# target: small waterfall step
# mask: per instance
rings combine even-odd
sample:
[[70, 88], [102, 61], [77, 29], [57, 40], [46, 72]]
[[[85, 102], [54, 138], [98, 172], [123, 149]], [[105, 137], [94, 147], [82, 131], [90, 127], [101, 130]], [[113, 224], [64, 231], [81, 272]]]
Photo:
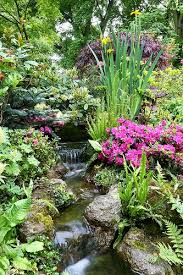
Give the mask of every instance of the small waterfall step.
[[84, 162], [84, 154], [86, 147], [87, 143], [85, 142], [70, 142], [66, 143], [60, 143], [60, 144], [58, 148], [59, 153], [64, 164], [67, 167], [69, 171], [66, 177], [72, 176], [85, 170], [86, 166], [86, 165]]

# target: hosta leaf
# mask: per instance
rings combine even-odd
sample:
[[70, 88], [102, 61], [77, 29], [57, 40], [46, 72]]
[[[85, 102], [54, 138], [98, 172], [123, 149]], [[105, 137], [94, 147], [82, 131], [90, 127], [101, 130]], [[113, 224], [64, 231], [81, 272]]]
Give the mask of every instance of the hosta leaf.
[[84, 106], [84, 110], [88, 110], [88, 104], [85, 104]]
[[6, 273], [0, 266], [0, 275], [6, 275]]
[[6, 215], [6, 217], [9, 221], [11, 227], [13, 227], [20, 223], [25, 219], [27, 215], [31, 204], [31, 200], [29, 199], [22, 199], [13, 204], [11, 208], [6, 211], [4, 215]]
[[2, 243], [7, 233], [10, 231], [11, 227], [2, 227], [0, 230], [0, 243]]

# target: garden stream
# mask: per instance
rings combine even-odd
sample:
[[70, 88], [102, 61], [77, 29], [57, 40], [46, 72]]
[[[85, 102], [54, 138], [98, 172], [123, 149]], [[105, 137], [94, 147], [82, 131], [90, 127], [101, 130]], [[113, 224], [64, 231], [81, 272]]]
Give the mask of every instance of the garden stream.
[[106, 254], [101, 254], [98, 248], [92, 239], [90, 230], [84, 220], [84, 211], [87, 206], [99, 193], [97, 189], [95, 189], [93, 185], [89, 184], [84, 181], [84, 175], [86, 168], [86, 164], [82, 160], [82, 155], [85, 149], [85, 143], [66, 144], [66, 143], [61, 145], [60, 154], [65, 165], [70, 170], [66, 175], [65, 180], [68, 186], [77, 197], [77, 202], [65, 209], [55, 221], [56, 232], [55, 235], [55, 243], [61, 247], [62, 251], [62, 262], [60, 272], [60, 274], [77, 275], [130, 275], [134, 274], [125, 263], [121, 261], [111, 248]]

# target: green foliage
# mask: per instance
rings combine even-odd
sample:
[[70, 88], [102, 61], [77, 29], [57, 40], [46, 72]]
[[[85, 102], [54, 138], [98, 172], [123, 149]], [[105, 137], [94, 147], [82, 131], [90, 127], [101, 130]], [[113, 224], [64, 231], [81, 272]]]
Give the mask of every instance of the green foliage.
[[121, 242], [123, 237], [123, 233], [126, 226], [127, 227], [130, 225], [127, 220], [123, 219], [125, 220], [119, 222], [118, 227], [118, 236], [113, 245], [113, 248], [116, 248]]
[[0, 145], [0, 160], [6, 165], [4, 171], [5, 176], [12, 181], [13, 177], [20, 185], [21, 180], [25, 182], [23, 183], [29, 182], [30, 178], [34, 179], [35, 178], [47, 172], [53, 165], [57, 159], [56, 154], [53, 148], [54, 142], [50, 142], [47, 137], [43, 137], [42, 133], [32, 130], [28, 131], [20, 130], [10, 131], [8, 132], [9, 136], [9, 140], [7, 143]]
[[34, 52], [34, 47], [25, 46], [21, 48], [14, 48], [11, 50], [0, 45], [0, 56], [2, 56], [2, 60], [0, 63], [1, 80], [2, 88], [0, 94], [3, 103], [0, 107], [1, 120], [0, 122], [13, 128], [18, 126], [20, 128], [30, 125], [30, 122], [37, 127], [48, 125], [54, 127], [62, 128], [65, 122], [70, 122], [76, 125], [80, 123], [86, 123], [86, 117], [89, 112], [92, 114], [101, 101], [97, 98], [94, 98], [91, 93], [87, 88], [85, 84], [85, 79], [79, 80], [76, 69], [68, 70], [60, 69], [59, 65], [41, 61], [39, 56], [35, 57], [31, 50]]
[[116, 171], [111, 168], [111, 169], [107, 167], [107, 168], [97, 167], [97, 171], [98, 170], [95, 176], [94, 177], [94, 181], [96, 185], [104, 187], [109, 187], [115, 184], [116, 182], [117, 184], [117, 171]]
[[179, 197], [178, 197], [175, 199], [171, 194], [170, 198], [170, 202], [172, 206], [171, 210], [172, 208], [172, 210], [176, 210], [179, 214], [182, 220], [183, 220], [183, 203]]
[[156, 36], [162, 36], [163, 40], [163, 42], [167, 42], [166, 43], [172, 39], [176, 36], [176, 34], [173, 28], [169, 23], [167, 19], [167, 11], [164, 9], [156, 9], [158, 8], [155, 9], [150, 11], [146, 11], [141, 14], [141, 23], [142, 31], [144, 31], [152, 34]]
[[65, 207], [69, 205], [76, 199], [74, 194], [71, 191], [67, 190], [67, 186], [66, 184], [62, 184], [60, 185], [54, 189], [54, 201], [55, 205], [57, 208], [61, 208]]
[[[106, 130], [110, 125], [111, 121], [109, 119], [109, 115], [107, 111], [105, 111], [105, 105], [104, 101], [102, 101], [100, 107], [99, 109], [99, 107], [96, 109], [95, 116], [88, 119], [88, 132], [92, 139], [96, 141], [104, 140], [106, 137]], [[115, 121], [113, 125], [115, 125], [116, 122]]]
[[152, 94], [153, 97], [155, 97], [155, 104], [158, 106], [155, 110], [148, 107], [146, 109], [147, 115], [152, 122], [153, 123], [157, 123], [166, 117], [167, 120], [172, 121], [179, 124], [183, 124], [183, 103], [182, 96], [183, 74], [183, 65], [178, 69], [174, 69], [176, 68], [169, 67], [162, 71], [154, 72], [150, 80], [151, 87], [157, 89], [156, 94]]
[[162, 259], [166, 261], [170, 264], [182, 264], [182, 260], [178, 258], [176, 254], [170, 245], [166, 245], [163, 243], [159, 243], [158, 245], [159, 251], [159, 255], [161, 258]]
[[[0, 270], [1, 274], [5, 274], [10, 271], [14, 269], [21, 271], [21, 270], [32, 271], [36, 271], [37, 269], [36, 264], [31, 263], [25, 256], [25, 253], [34, 253], [43, 250], [43, 242], [36, 241], [30, 243], [20, 244], [19, 240], [16, 237], [16, 226], [22, 223], [25, 219], [30, 209], [31, 203], [31, 191], [26, 191], [28, 197], [25, 199], [19, 200], [15, 202], [8, 208], [0, 214], [0, 255], [1, 253], [0, 260]], [[32, 189], [31, 185], [28, 189]]]
[[28, 253], [26, 254], [29, 260], [32, 262], [36, 263], [38, 268], [39, 272], [43, 272], [49, 275], [55, 274], [54, 275], [60, 274], [57, 271], [57, 267], [58, 265], [61, 261], [61, 255], [59, 250], [58, 247], [55, 246], [53, 242], [49, 240], [49, 238], [43, 235], [44, 236], [37, 236], [30, 240], [34, 242], [37, 241], [43, 243], [44, 243], [44, 250], [41, 250], [37, 252], [29, 254]]
[[[146, 63], [142, 65], [142, 58], [143, 50], [140, 45], [140, 22], [136, 17], [136, 21], [132, 23], [130, 31], [131, 38], [130, 45], [130, 55], [129, 52], [129, 48], [128, 33], [125, 41], [121, 41], [120, 34], [116, 35], [113, 31], [112, 36], [113, 41], [108, 37], [102, 39], [103, 49], [103, 68], [102, 66], [93, 50], [91, 50], [99, 65], [102, 84], [106, 87], [105, 101], [104, 106], [97, 108], [99, 109], [95, 115], [95, 117], [90, 119], [89, 124], [89, 134], [94, 138], [101, 139], [106, 136], [105, 128], [110, 127], [109, 128], [116, 126], [117, 120], [120, 117], [128, 118], [132, 120], [139, 114], [144, 96], [148, 87], [148, 81], [153, 71], [162, 52], [160, 51], [153, 62], [152, 59], [152, 55]], [[113, 44], [115, 49], [115, 56], [113, 53]], [[96, 117], [100, 114], [100, 120]], [[102, 136], [98, 136], [100, 132]]]
[[[165, 222], [167, 230], [167, 232], [166, 233], [171, 241], [172, 247], [169, 245], [165, 246], [167, 245], [160, 243], [158, 244], [159, 252], [159, 256], [171, 264], [183, 264], [183, 234], [182, 230], [178, 228], [175, 224], [169, 221], [167, 221]], [[173, 246], [173, 250], [172, 248]]]
[[122, 206], [122, 211], [123, 209], [125, 215], [129, 216], [131, 220], [132, 219], [144, 218], [146, 210], [148, 196], [149, 190], [149, 186], [151, 182], [152, 178], [152, 172], [147, 172], [146, 169], [146, 157], [145, 153], [143, 153], [140, 166], [138, 169], [134, 168], [129, 168], [127, 164], [125, 158], [124, 161], [125, 177], [124, 182], [123, 182], [119, 184], [119, 195], [121, 200]]

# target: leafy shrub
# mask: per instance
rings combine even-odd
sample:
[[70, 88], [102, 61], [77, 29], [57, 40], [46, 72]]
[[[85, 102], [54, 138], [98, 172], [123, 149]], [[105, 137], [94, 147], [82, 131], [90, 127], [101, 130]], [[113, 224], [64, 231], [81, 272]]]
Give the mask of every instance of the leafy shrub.
[[71, 204], [75, 199], [75, 198], [74, 194], [70, 191], [67, 190], [67, 186], [66, 184], [62, 184], [60, 185], [54, 189], [54, 195], [53, 193], [54, 197], [54, 200], [55, 206], [59, 209], [63, 207], [65, 207]]
[[108, 168], [106, 168], [100, 169], [99, 167], [99, 170], [94, 177], [94, 181], [96, 185], [104, 187], [108, 187], [107, 188], [111, 186], [116, 183], [117, 183], [116, 171]]
[[36, 264], [29, 261], [25, 255], [27, 253], [33, 253], [38, 251], [43, 250], [43, 242], [38, 241], [27, 243], [21, 244], [17, 238], [16, 233], [16, 226], [22, 223], [27, 216], [30, 208], [31, 202], [30, 196], [31, 194], [31, 188], [25, 190], [27, 194], [27, 198], [15, 202], [8, 208], [4, 212], [0, 213], [0, 269], [0, 273], [3, 275], [9, 273], [14, 273], [15, 270], [21, 272], [22, 270], [27, 271], [37, 271], [37, 267]]
[[86, 87], [84, 81], [79, 81], [76, 69], [68, 70], [61, 69], [55, 64], [44, 63], [39, 61], [31, 60], [31, 53], [29, 48], [20, 48], [10, 50], [0, 45], [0, 82], [2, 87], [0, 91], [0, 96], [2, 96], [3, 102], [0, 110], [3, 124], [13, 128], [16, 126], [21, 127], [27, 126], [31, 124], [39, 127], [48, 125], [53, 127], [63, 127], [64, 122], [71, 122], [77, 124], [81, 122], [86, 122], [86, 116], [88, 112], [92, 112], [99, 103], [99, 100], [93, 97], [90, 92]]
[[153, 73], [152, 77], [150, 79], [150, 83], [152, 91], [152, 94], [155, 98], [155, 100], [150, 108], [147, 107], [147, 113], [149, 113], [149, 117], [148, 119], [154, 123], [156, 123], [165, 117], [169, 120], [178, 123], [183, 123], [183, 103], [182, 96], [183, 74], [183, 66], [178, 69], [173, 68], [169, 67], [162, 71], [158, 71]]
[[[45, 173], [54, 165], [57, 160], [56, 154], [54, 150], [54, 142], [48, 140], [48, 137], [44, 137], [41, 132], [31, 129], [27, 131], [25, 130], [11, 130], [8, 132], [6, 132], [6, 138], [0, 145], [0, 161], [5, 165], [3, 175], [11, 181], [15, 180], [19, 185], [22, 181], [25, 183], [29, 182], [31, 178], [33, 179], [40, 176]], [[1, 139], [5, 134], [1, 127], [2, 134]]]
[[136, 167], [140, 166], [140, 162], [142, 155], [142, 151], [146, 152], [148, 160], [148, 166], [154, 166], [157, 160], [163, 167], [165, 167], [171, 171], [177, 171], [182, 172], [183, 164], [182, 148], [183, 142], [183, 126], [173, 125], [166, 127], [166, 122], [162, 120], [162, 123], [155, 127], [148, 126], [144, 125], [139, 125], [129, 120], [128, 121], [122, 118], [118, 120], [120, 126], [111, 129], [107, 129], [107, 131], [109, 138], [102, 143], [102, 151], [99, 155], [99, 159], [110, 164], [115, 164], [120, 166], [124, 164], [123, 154], [126, 160]]
[[[98, 41], [90, 43], [88, 47], [88, 45], [83, 48], [80, 53], [77, 60], [76, 66], [80, 71], [84, 70], [89, 66], [93, 65], [97, 65], [97, 63], [94, 57], [91, 52], [90, 48], [93, 50], [100, 62], [101, 60], [102, 62], [102, 44], [100, 40], [98, 40]], [[140, 46], [143, 48], [143, 60], [147, 60], [151, 55], [152, 53], [155, 57], [162, 48], [163, 50], [163, 47], [160, 42], [149, 35], [143, 34], [141, 36]], [[167, 52], [164, 52], [161, 56], [158, 62], [158, 67], [161, 68], [165, 67], [168, 65], [168, 61], [169, 57]], [[127, 41], [126, 40], [126, 33], [122, 32], [120, 35], [121, 42]], [[129, 33], [128, 35], [128, 52], [130, 52], [131, 39], [131, 35]]]

